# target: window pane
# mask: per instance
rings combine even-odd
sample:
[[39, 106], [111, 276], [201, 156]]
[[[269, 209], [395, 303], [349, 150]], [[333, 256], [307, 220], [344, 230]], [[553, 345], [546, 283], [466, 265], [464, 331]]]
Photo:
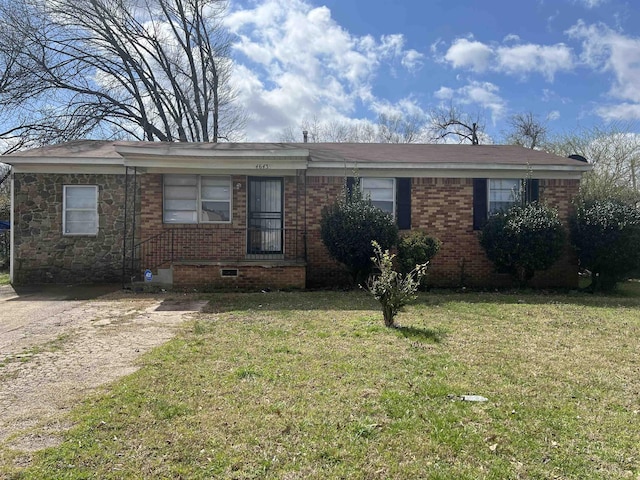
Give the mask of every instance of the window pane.
[[382, 200], [393, 201], [393, 188], [386, 189], [376, 188], [374, 189], [369, 189], [365, 190], [365, 194], [368, 194], [373, 201], [378, 200]]
[[86, 234], [93, 235], [97, 234], [98, 228], [97, 195], [98, 190], [97, 186], [87, 186], [65, 185], [63, 191], [64, 191], [63, 234]]
[[372, 199], [372, 204], [383, 211], [393, 215], [393, 202], [383, 201], [373, 201]]
[[230, 196], [229, 195], [230, 191], [228, 185], [224, 186], [203, 186], [201, 191], [202, 199], [221, 200], [229, 200]]
[[169, 185], [182, 186], [197, 186], [197, 175], [164, 175], [164, 182], [165, 186]]
[[189, 186], [165, 186], [165, 199], [192, 199], [195, 201], [197, 198], [197, 188]]
[[93, 186], [86, 187], [74, 186], [67, 186], [66, 190], [66, 208], [90, 208], [92, 209], [96, 207], [96, 188]]
[[489, 213], [495, 213], [502, 210], [506, 210], [517, 203], [518, 198], [520, 191], [520, 179], [490, 179], [489, 184]]
[[208, 186], [226, 187], [227, 189], [230, 185], [230, 181], [229, 177], [202, 177], [201, 184], [203, 187]]
[[166, 223], [197, 223], [197, 210], [198, 198], [197, 175], [164, 175], [164, 208], [163, 221]]
[[97, 212], [93, 211], [79, 211], [67, 211], [65, 221], [65, 233], [74, 234], [95, 234], [97, 229]]
[[202, 221], [207, 222], [221, 222], [230, 220], [230, 213], [229, 202], [222, 202], [202, 201]]
[[165, 200], [165, 210], [169, 211], [172, 210], [187, 210], [196, 211], [196, 199], [190, 200], [172, 200], [168, 199], [170, 200]]
[[231, 188], [230, 177], [226, 176], [169, 175], [165, 175], [164, 180], [164, 207], [163, 222], [169, 223], [226, 222], [230, 220]]
[[389, 178], [362, 178], [362, 187], [366, 189], [380, 188], [385, 189], [393, 189], [393, 179]]
[[395, 196], [394, 179], [390, 178], [363, 178], [361, 181], [361, 187], [365, 197], [370, 199], [373, 205], [392, 215], [395, 213]]
[[97, 215], [95, 211], [87, 211], [78, 210], [74, 211], [66, 211], [66, 222], [95, 222]]

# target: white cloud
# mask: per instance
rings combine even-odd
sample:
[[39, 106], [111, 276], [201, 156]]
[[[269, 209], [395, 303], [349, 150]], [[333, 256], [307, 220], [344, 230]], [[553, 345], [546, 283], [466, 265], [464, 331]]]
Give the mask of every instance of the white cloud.
[[443, 86], [438, 89], [434, 94], [435, 97], [446, 102], [453, 102], [460, 105], [475, 106], [490, 112], [492, 119], [494, 123], [505, 115], [506, 109], [506, 102], [499, 94], [499, 87], [490, 82], [485, 82], [471, 81], [465, 86], [455, 89]]
[[518, 35], [507, 35], [504, 39], [502, 45], [486, 44], [478, 41], [461, 38], [454, 40], [444, 55], [438, 55], [438, 45], [434, 44], [432, 48], [438, 60], [450, 64], [453, 68], [468, 69], [478, 73], [484, 72], [488, 70], [524, 78], [534, 73], [540, 73], [548, 82], [553, 82], [556, 73], [563, 71], [571, 71], [574, 66], [574, 55], [572, 49], [563, 43], [552, 45], [520, 44]]
[[465, 38], [461, 38], [454, 41], [444, 56], [444, 60], [448, 62], [455, 68], [468, 68], [477, 72], [482, 72], [488, 69], [493, 53], [490, 47], [478, 41], [471, 41]]
[[554, 121], [560, 119], [561, 115], [559, 111], [557, 110], [553, 110], [547, 114], [546, 119], [548, 121]]
[[584, 65], [595, 70], [613, 74], [613, 81], [609, 91], [610, 96], [621, 101], [620, 105], [605, 106], [598, 109], [597, 113], [607, 120], [621, 119], [640, 118], [640, 66], [640, 38], [628, 36], [616, 31], [601, 23], [590, 25], [580, 21], [567, 31], [568, 35], [581, 41], [582, 47], [580, 58]]
[[410, 71], [414, 71], [418, 70], [422, 67], [424, 58], [424, 54], [412, 49], [405, 52], [403, 57], [401, 63], [406, 69]]
[[571, 49], [564, 44], [560, 43], [555, 45], [547, 46], [531, 44], [527, 44], [504, 47], [500, 47], [496, 49], [497, 59], [497, 64], [494, 70], [513, 75], [525, 76], [532, 73], [537, 72], [543, 75], [547, 81], [553, 82], [555, 74], [560, 71], [570, 71], [573, 67], [573, 54]]
[[575, 3], [582, 5], [588, 9], [591, 9], [607, 3], [608, 0], [574, 0], [574, 4]]
[[410, 96], [401, 99], [394, 103], [381, 99], [374, 102], [371, 107], [372, 111], [376, 113], [377, 115], [384, 114], [392, 116], [397, 115], [403, 117], [409, 116], [426, 117], [427, 113], [419, 104], [416, 98]]
[[557, 103], [566, 104], [571, 103], [571, 99], [567, 97], [563, 97], [554, 91], [546, 88], [542, 90], [541, 101], [546, 102], [553, 102]]
[[227, 15], [226, 26], [238, 37], [233, 49], [239, 54], [233, 80], [238, 89], [239, 99], [251, 116], [247, 126], [248, 136], [253, 140], [278, 140], [284, 128], [298, 125], [303, 119], [316, 117], [322, 120], [343, 119], [352, 114], [358, 105], [370, 106], [377, 100], [372, 92], [372, 82], [383, 68], [402, 69], [411, 72], [421, 68], [424, 58], [422, 53], [405, 47], [405, 37], [400, 34], [390, 34], [379, 37], [354, 35], [342, 28], [332, 17], [328, 7], [314, 7], [304, 0], [266, 0], [249, 8], [236, 10]]
[[455, 90], [449, 87], [441, 86], [434, 94], [434, 95], [437, 99], [444, 100], [452, 100], [456, 92]]
[[631, 121], [640, 119], [640, 104], [622, 103], [623, 104], [601, 106], [596, 109], [597, 114], [606, 121]]

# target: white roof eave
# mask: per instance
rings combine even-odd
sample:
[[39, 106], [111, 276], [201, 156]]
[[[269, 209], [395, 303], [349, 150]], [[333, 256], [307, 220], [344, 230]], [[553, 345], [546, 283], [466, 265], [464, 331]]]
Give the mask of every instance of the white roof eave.
[[482, 171], [480, 170], [494, 171], [498, 170], [527, 171], [586, 172], [592, 170], [592, 164], [576, 165], [558, 165], [534, 164], [489, 163], [484, 164], [474, 163], [458, 163], [454, 162], [448, 163], [405, 163], [395, 162], [391, 163], [347, 162], [341, 164], [334, 162], [312, 162], [309, 166], [310, 169], [337, 170], [351, 169], [356, 170], [360, 169], [381, 170], [423, 170], [427, 171], [431, 170]]

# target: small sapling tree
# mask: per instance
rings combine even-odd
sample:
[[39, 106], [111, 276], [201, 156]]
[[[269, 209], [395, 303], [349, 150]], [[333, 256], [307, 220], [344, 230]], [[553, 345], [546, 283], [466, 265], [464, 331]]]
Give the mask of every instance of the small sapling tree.
[[400, 273], [394, 270], [393, 261], [395, 255], [391, 254], [388, 249], [383, 250], [377, 242], [372, 242], [374, 255], [371, 259], [379, 272], [370, 276], [367, 285], [368, 290], [381, 305], [385, 326], [392, 328], [396, 326], [394, 320], [396, 315], [403, 307], [416, 298], [416, 292], [427, 269], [427, 263], [415, 265], [411, 271], [405, 274]]

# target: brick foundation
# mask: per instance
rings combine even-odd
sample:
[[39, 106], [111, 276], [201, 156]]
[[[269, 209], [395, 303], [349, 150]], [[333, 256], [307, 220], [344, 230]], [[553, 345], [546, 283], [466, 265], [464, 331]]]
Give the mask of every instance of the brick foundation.
[[[174, 286], [181, 287], [187, 287], [231, 289], [286, 289], [291, 288], [304, 289], [306, 285], [305, 276], [305, 265], [276, 265], [262, 264], [254, 265], [239, 263], [241, 264], [217, 264], [213, 265], [207, 264], [173, 264], [173, 276]], [[237, 276], [222, 276], [222, 269], [229, 270], [237, 270]]]

